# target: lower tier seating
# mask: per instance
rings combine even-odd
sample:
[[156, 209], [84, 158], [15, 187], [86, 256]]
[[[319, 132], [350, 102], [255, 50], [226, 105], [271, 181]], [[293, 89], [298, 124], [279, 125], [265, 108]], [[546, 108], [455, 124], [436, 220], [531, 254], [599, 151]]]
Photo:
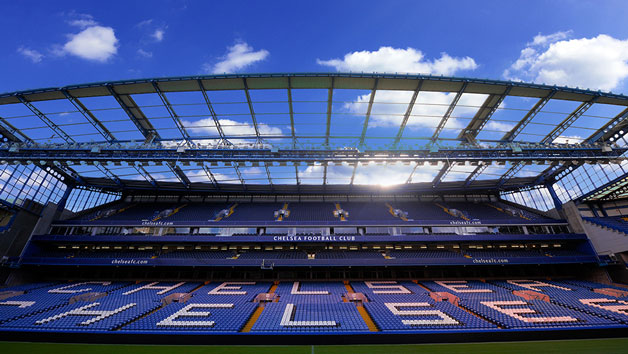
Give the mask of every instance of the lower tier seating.
[[246, 332], [262, 334], [304, 333], [311, 334], [434, 331], [486, 331], [569, 328], [628, 328], [628, 289], [576, 279], [558, 280], [543, 280], [511, 279], [486, 281], [444, 280], [412, 282], [384, 280], [370, 281], [282, 282], [278, 283], [245, 281], [217, 282], [126, 282], [94, 281], [51, 283], [33, 283], [0, 290], [0, 331], [155, 333], [171, 334], [186, 333], [216, 334]]

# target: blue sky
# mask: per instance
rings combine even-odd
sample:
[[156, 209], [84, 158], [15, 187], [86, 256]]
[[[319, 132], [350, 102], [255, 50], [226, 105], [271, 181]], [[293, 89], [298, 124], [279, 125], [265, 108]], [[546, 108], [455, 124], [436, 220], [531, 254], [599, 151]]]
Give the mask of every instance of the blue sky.
[[[164, 1], [73, 1], [53, 2], [47, 1], [5, 2], [0, 17], [0, 27], [5, 35], [1, 44], [0, 91], [4, 92], [25, 89], [96, 81], [159, 76], [173, 76], [205, 73], [207, 66], [215, 65], [226, 54], [229, 47], [237, 43], [246, 43], [256, 51], [265, 49], [269, 54], [264, 60], [237, 71], [244, 72], [330, 71], [335, 69], [317, 64], [316, 59], [329, 60], [356, 51], [375, 51], [384, 45], [396, 48], [414, 48], [424, 53], [426, 59], [438, 58], [443, 51], [453, 57], [471, 57], [479, 65], [475, 70], [456, 73], [476, 77], [503, 78], [503, 72], [519, 58], [520, 52], [538, 34], [547, 35], [563, 31], [572, 31], [570, 38], [590, 38], [605, 34], [620, 40], [628, 39], [628, 28], [625, 24], [628, 7], [626, 1], [448, 1], [436, 2], [402, 1], [324, 1], [306, 2], [284, 1], [242, 1], [216, 2], [168, 0]], [[68, 41], [68, 36], [83, 30], [70, 22], [82, 19], [81, 15], [88, 15], [100, 26], [112, 28], [118, 41], [116, 53], [103, 62], [60, 53], [58, 49]], [[40, 62], [34, 62], [18, 52], [19, 47], [36, 51], [43, 55]], [[163, 30], [163, 39], [159, 42], [152, 35], [158, 30]], [[139, 49], [153, 56], [139, 54]]]
[[[0, 92], [102, 81], [165, 76], [177, 76], [231, 72], [303, 72], [346, 71], [413, 72], [497, 79], [508, 79], [574, 86], [626, 93], [628, 73], [628, 4], [624, 1], [452, 1], [430, 2], [406, 1], [318, 1], [312, 2], [274, 1], [211, 2], [170, 0], [166, 1], [61, 1], [4, 2], [0, 25], [5, 37], [0, 44]], [[333, 142], [350, 146], [359, 134], [369, 92], [334, 92]], [[411, 92], [378, 92], [368, 133], [372, 144], [389, 142], [378, 137], [394, 137]], [[454, 95], [421, 93], [404, 137], [404, 143], [422, 142], [415, 137], [429, 137]], [[324, 103], [306, 101], [326, 101], [326, 92], [294, 91], [295, 110], [303, 114], [296, 127], [298, 133], [320, 135], [324, 132]], [[281, 95], [271, 92], [251, 92], [263, 135], [290, 135], [285, 107], [268, 102]], [[508, 97], [478, 138], [498, 140], [536, 101]], [[237, 115], [249, 109], [235, 93], [216, 93], [211, 96], [223, 124], [235, 134], [250, 135], [251, 122]], [[596, 104], [555, 142], [579, 142], [621, 110]], [[538, 141], [578, 104], [553, 100], [521, 135], [522, 140]], [[484, 100], [486, 96], [464, 94], [441, 138], [454, 138]], [[23, 106], [0, 108], [0, 115], [41, 141], [51, 138], [50, 131], [35, 119], [11, 118], [29, 114]], [[387, 166], [399, 178], [377, 177], [378, 166], [359, 166], [355, 183], [404, 183], [414, 166]], [[182, 106], [176, 108], [182, 117], [192, 136], [216, 136], [206, 113]], [[142, 139], [131, 125], [115, 121], [119, 111], [104, 111], [97, 114], [120, 140]], [[172, 121], [157, 109], [145, 108], [145, 112], [164, 136], [178, 137]], [[62, 122], [80, 123], [81, 117], [65, 107], [41, 104], [40, 108]], [[352, 170], [350, 166], [329, 166], [330, 183], [347, 183]], [[86, 132], [87, 124], [66, 127], [80, 141], [97, 140], [97, 132]], [[322, 167], [304, 166], [300, 171], [314, 183], [321, 183]], [[442, 166], [422, 169], [414, 175], [413, 182], [430, 181]], [[463, 180], [474, 167], [461, 165], [444, 180]], [[259, 183], [266, 181], [266, 172], [252, 165], [245, 176]], [[175, 104], [200, 102], [200, 97], [173, 94], [170, 98]], [[509, 167], [490, 166], [480, 178], [493, 179]], [[112, 107], [111, 101], [93, 99], [83, 102], [91, 109]], [[291, 183], [293, 167], [272, 166]], [[135, 97], [139, 105], [157, 104], [157, 96]], [[527, 166], [520, 175], [533, 175], [547, 166]], [[238, 180], [232, 168], [225, 168], [224, 181], [232, 182]], [[154, 173], [172, 177], [162, 165]], [[128, 178], [138, 177], [134, 169], [127, 168]], [[241, 103], [220, 106], [221, 101]], [[320, 145], [320, 138], [308, 142]]]

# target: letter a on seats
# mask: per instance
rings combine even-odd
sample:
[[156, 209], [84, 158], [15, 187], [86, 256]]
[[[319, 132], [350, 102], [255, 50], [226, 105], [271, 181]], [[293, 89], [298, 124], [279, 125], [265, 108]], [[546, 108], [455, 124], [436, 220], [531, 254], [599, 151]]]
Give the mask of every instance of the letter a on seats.
[[137, 305], [135, 303], [131, 303], [118, 308], [114, 310], [87, 310], [100, 305], [101, 304], [97, 302], [84, 306], [44, 319], [35, 322], [35, 324], [41, 325], [46, 323], [70, 316], [96, 316], [79, 324], [84, 325], [90, 325], [94, 323], [124, 311]]

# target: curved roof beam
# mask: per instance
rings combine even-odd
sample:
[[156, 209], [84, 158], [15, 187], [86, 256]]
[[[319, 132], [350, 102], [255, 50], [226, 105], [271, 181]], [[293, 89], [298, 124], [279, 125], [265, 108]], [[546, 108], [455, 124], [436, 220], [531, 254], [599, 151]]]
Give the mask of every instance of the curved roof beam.
[[408, 121], [415, 104], [417, 98], [422, 86], [423, 82], [422, 80], [418, 82], [403, 118], [398, 132], [394, 140], [393, 145], [395, 148], [399, 144]]
[[174, 110], [172, 106], [164, 93], [161, 91], [157, 82], [153, 80], [152, 84], [156, 92], [159, 96], [162, 102], [169, 113], [175, 124], [177, 128], [181, 134], [184, 140], [189, 144], [190, 137], [188, 133], [182, 123], [179, 117]]
[[557, 90], [554, 89], [546, 96], [540, 99], [533, 107], [515, 126], [512, 130], [507, 133], [503, 136], [502, 140], [507, 141], [513, 141], [530, 122], [554, 96], [556, 94]]
[[460, 132], [458, 139], [466, 138], [469, 143], [476, 144], [475, 140], [477, 136], [482, 130], [502, 103], [504, 99], [508, 96], [513, 86], [508, 86], [503, 94], [490, 94], [465, 129]]
[[79, 99], [72, 96], [67, 90], [63, 89], [61, 91], [68, 100], [84, 117], [101, 135], [105, 138], [107, 142], [112, 142], [116, 141], [115, 137], [112, 134], [93, 114], [92, 112], [85, 107]]
[[199, 88], [202, 94], [211, 116], [217, 130], [219, 134], [221, 141], [227, 145], [231, 145], [231, 142], [225, 138], [224, 130], [223, 132], [222, 126], [219, 121], [218, 117], [208, 96], [205, 88], [200, 78], [197, 82]]
[[161, 138], [159, 134], [152, 124], [140, 109], [130, 95], [126, 94], [118, 94], [112, 84], [106, 86], [111, 95], [115, 98], [118, 103], [145, 138], [145, 142], [151, 142], [156, 139], [160, 140]]
[[379, 79], [376, 78], [374, 81], [374, 85], [370, 95], [364, 122], [359, 142], [359, 146], [364, 146], [368, 125], [369, 122], [375, 95], [377, 90]]
[[21, 94], [17, 94], [16, 96], [19, 100], [21, 102], [34, 114], [38, 117], [51, 129], [60, 137], [66, 142], [70, 143], [74, 143], [76, 141], [72, 137], [68, 135], [65, 131], [58, 126], [37, 108]]
[[440, 121], [431, 139], [431, 142], [434, 143], [437, 141], [440, 134], [444, 128], [447, 123], [460, 99], [466, 88], [468, 83], [464, 82], [460, 90], [456, 94], [454, 98], [448, 108], [446, 112]]

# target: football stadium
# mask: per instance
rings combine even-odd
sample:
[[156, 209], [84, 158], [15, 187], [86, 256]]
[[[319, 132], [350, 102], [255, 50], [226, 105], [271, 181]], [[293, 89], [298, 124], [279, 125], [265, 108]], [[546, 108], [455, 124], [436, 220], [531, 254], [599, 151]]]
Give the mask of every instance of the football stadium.
[[[89, 83], [0, 94], [0, 282], [0, 338], [4, 341], [76, 343], [100, 344], [89, 351], [114, 350], [101, 344], [211, 344], [236, 354], [240, 345], [262, 345], [257, 352], [364, 352], [360, 345], [395, 344], [400, 346], [370, 347], [375, 352], [411, 352], [418, 343], [466, 343], [424, 347], [443, 352], [488, 352], [472, 342], [501, 342], [492, 350], [514, 352], [507, 342], [520, 342], [522, 350], [626, 349], [628, 332], [628, 147], [628, 96], [608, 92], [522, 82], [427, 75], [336, 73], [228, 74]], [[48, 352], [70, 350], [59, 344], [48, 344]], [[148, 352], [161, 352], [159, 347], [137, 346]], [[394, 127], [382, 123], [383, 118], [397, 122]]]

